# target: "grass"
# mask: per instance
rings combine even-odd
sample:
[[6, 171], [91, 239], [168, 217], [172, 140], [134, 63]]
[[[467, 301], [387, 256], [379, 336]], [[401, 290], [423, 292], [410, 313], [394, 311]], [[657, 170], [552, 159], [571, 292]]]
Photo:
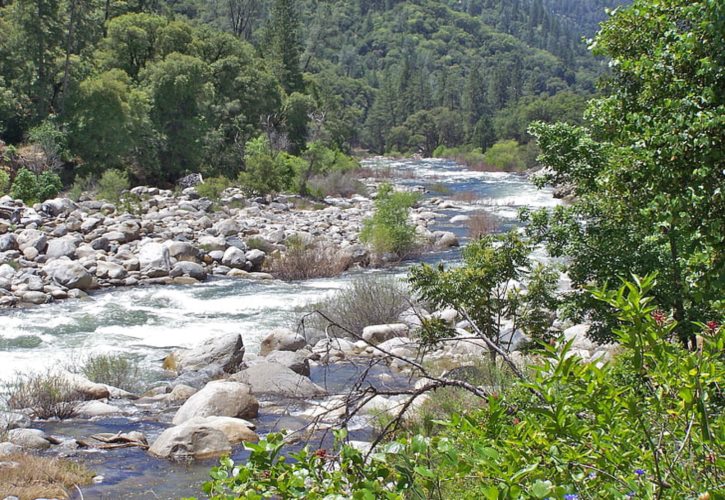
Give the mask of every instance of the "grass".
[[3, 496], [15, 496], [22, 500], [33, 500], [39, 498], [56, 498], [63, 499], [70, 498], [71, 494], [77, 493], [76, 487], [91, 483], [94, 474], [83, 466], [77, 463], [67, 459], [44, 457], [22, 454], [14, 454], [3, 458], [3, 462], [10, 462], [18, 465], [13, 467], [0, 467], [0, 491]]

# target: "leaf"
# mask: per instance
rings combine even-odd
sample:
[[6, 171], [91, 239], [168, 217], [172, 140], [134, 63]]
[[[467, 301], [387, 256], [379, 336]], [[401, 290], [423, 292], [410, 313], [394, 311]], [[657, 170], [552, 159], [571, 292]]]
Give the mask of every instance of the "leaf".
[[549, 493], [552, 489], [552, 485], [551, 481], [546, 481], [538, 480], [531, 486], [531, 494], [536, 498], [545, 498]]

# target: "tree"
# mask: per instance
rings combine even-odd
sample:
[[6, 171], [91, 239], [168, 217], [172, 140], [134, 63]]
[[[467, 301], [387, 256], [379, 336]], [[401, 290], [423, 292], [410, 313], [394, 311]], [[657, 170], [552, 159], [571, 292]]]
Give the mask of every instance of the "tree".
[[595, 314], [597, 319], [612, 322], [612, 316], [585, 299], [580, 287], [592, 282], [602, 283], [633, 272], [640, 275], [658, 272], [657, 301], [672, 312], [681, 339], [693, 349], [694, 343], [692, 320], [718, 317], [723, 311], [722, 291], [725, 284], [725, 259], [722, 242], [725, 238], [725, 203], [723, 196], [725, 163], [722, 118], [725, 114], [725, 74], [722, 70], [725, 47], [722, 5], [718, 2], [674, 0], [666, 2], [636, 0], [631, 8], [616, 11], [595, 39], [596, 53], [612, 58], [613, 70], [607, 96], [591, 102], [589, 109], [590, 128], [538, 124], [532, 129], [542, 151], [541, 161], [552, 170], [544, 181], [557, 184], [572, 183], [579, 199], [571, 207], [533, 215], [530, 232], [549, 244], [551, 253], [570, 257], [570, 277], [580, 292], [574, 295], [575, 309], [581, 314]]
[[272, 7], [269, 29], [270, 46], [274, 72], [285, 90], [289, 94], [302, 91], [304, 87], [300, 65], [300, 56], [302, 52], [299, 29], [299, 14], [294, 0], [274, 0]]

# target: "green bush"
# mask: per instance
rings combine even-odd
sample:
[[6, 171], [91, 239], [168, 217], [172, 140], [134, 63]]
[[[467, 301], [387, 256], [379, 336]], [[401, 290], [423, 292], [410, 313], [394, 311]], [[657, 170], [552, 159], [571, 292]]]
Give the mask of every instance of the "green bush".
[[496, 143], [483, 154], [483, 161], [487, 166], [492, 167], [498, 170], [509, 171], [518, 171], [526, 169], [527, 148], [518, 144], [515, 140], [504, 140]]
[[195, 189], [200, 196], [205, 197], [213, 201], [218, 201], [225, 189], [226, 189], [232, 186], [232, 182], [227, 178], [222, 176], [212, 177], [207, 179], [202, 183], [196, 186]]
[[283, 152], [275, 154], [265, 136], [261, 136], [256, 139], [249, 141], [245, 147], [245, 170], [239, 174], [238, 180], [243, 190], [252, 195], [262, 195], [281, 192], [290, 189], [293, 184], [295, 173], [301, 171], [305, 162], [301, 159]]
[[364, 184], [357, 179], [351, 172], [341, 171], [334, 171], [323, 175], [318, 175], [311, 177], [307, 183], [307, 189], [310, 195], [318, 199], [323, 199], [328, 196], [348, 198], [356, 194], [366, 194], [366, 189]]
[[117, 170], [111, 169], [105, 171], [97, 182], [96, 186], [98, 198], [114, 203], [118, 203], [120, 201], [122, 192], [129, 189], [130, 185], [127, 173]]
[[62, 182], [58, 174], [50, 170], [46, 170], [37, 176], [37, 198], [40, 202], [48, 199], [55, 198], [62, 189]]
[[403, 259], [417, 249], [417, 240], [415, 228], [408, 220], [409, 209], [418, 201], [419, 197], [418, 193], [402, 192], [395, 192], [391, 184], [385, 183], [379, 187], [375, 203], [375, 211], [372, 217], [365, 220], [360, 237], [361, 241], [370, 245], [377, 255], [391, 254]]
[[139, 390], [141, 373], [139, 365], [137, 361], [129, 357], [122, 355], [98, 355], [90, 357], [86, 360], [81, 369], [82, 373], [90, 380], [97, 383], [105, 384], [131, 392]]
[[0, 196], [7, 194], [8, 190], [10, 187], [10, 177], [8, 173], [4, 170], [0, 169]]
[[16, 199], [20, 199], [24, 202], [29, 205], [37, 201], [38, 193], [38, 180], [35, 174], [26, 168], [21, 168], [16, 175], [11, 188], [11, 196]]

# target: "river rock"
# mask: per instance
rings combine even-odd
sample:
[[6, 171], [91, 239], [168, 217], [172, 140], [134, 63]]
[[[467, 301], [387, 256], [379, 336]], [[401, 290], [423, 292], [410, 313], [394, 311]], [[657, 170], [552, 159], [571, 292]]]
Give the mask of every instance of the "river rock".
[[306, 344], [305, 338], [299, 334], [287, 328], [280, 328], [270, 332], [263, 340], [260, 345], [259, 355], [265, 356], [273, 351], [295, 351], [303, 348]]
[[221, 380], [210, 382], [201, 390], [189, 398], [177, 412], [172, 421], [176, 426], [194, 417], [221, 416], [248, 418], [253, 418], [257, 416], [259, 407], [257, 400], [252, 394], [249, 385], [236, 381]]
[[19, 249], [17, 239], [13, 233], [3, 234], [0, 238], [0, 252], [4, 252], [8, 251], [17, 250]]
[[105, 399], [112, 397], [107, 385], [95, 383], [89, 380], [82, 375], [68, 372], [60, 372], [60, 374], [72, 388], [75, 391], [80, 394], [83, 398], [88, 400]]
[[9, 412], [0, 412], [0, 432], [13, 429], [20, 428], [26, 428], [30, 426], [31, 422], [30, 418], [28, 416], [21, 413]]
[[138, 254], [138, 259], [141, 271], [145, 273], [150, 277], [156, 277], [168, 275], [171, 267], [169, 252], [168, 248], [157, 242], [147, 242], [140, 247]]
[[459, 242], [457, 236], [453, 232], [447, 231], [435, 231], [432, 236], [433, 236], [434, 245], [439, 248], [444, 248], [455, 247], [459, 246]]
[[80, 231], [85, 234], [87, 234], [97, 228], [102, 221], [100, 218], [92, 217], [88, 217], [81, 223], [80, 227]]
[[216, 235], [224, 237], [232, 235], [237, 235], [241, 230], [239, 224], [235, 220], [231, 219], [225, 219], [218, 222], [212, 227], [211, 232]]
[[87, 401], [79, 404], [76, 408], [76, 412], [78, 416], [86, 418], [105, 417], [121, 414], [121, 409], [117, 407], [97, 400], [92, 401]]
[[116, 263], [106, 261], [102, 261], [98, 260], [96, 267], [96, 276], [102, 278], [117, 279], [121, 279], [125, 278], [128, 274], [125, 268], [121, 265]]
[[310, 367], [308, 357], [307, 355], [311, 354], [310, 350], [306, 352], [300, 351], [273, 351], [264, 358], [268, 361], [278, 363], [285, 366], [298, 374], [308, 377], [310, 376]]
[[170, 277], [188, 276], [197, 280], [202, 281], [206, 279], [207, 273], [204, 267], [198, 263], [187, 261], [181, 261], [176, 263], [169, 273]]
[[212, 416], [208, 417], [195, 417], [181, 425], [207, 425], [224, 433], [230, 443], [234, 444], [242, 442], [255, 442], [259, 440], [258, 435], [253, 431], [255, 427], [252, 423], [246, 420], [238, 418], [219, 416]]
[[261, 268], [261, 267], [264, 262], [266, 255], [262, 250], [256, 249], [251, 249], [245, 253], [246, 260], [250, 262], [252, 266], [252, 268], [257, 270]]
[[148, 450], [150, 454], [157, 457], [180, 461], [185, 461], [195, 459], [202, 459], [231, 454], [231, 445], [225, 433], [206, 424], [189, 424], [175, 426], [167, 429], [158, 437]]
[[47, 435], [42, 430], [34, 429], [13, 429], [7, 432], [7, 440], [11, 443], [26, 449], [33, 449], [40, 450], [50, 448], [51, 442], [47, 439]]
[[73, 238], [67, 237], [51, 239], [47, 246], [46, 255], [48, 259], [54, 259], [62, 257], [66, 257], [71, 258], [75, 257], [76, 249], [78, 245], [77, 241]]
[[8, 441], [4, 442], [0, 443], [0, 457], [3, 457], [20, 453], [24, 450], [19, 446]]
[[22, 301], [27, 303], [32, 304], [38, 305], [48, 303], [50, 300], [50, 296], [42, 292], [38, 291], [27, 291], [21, 294]]
[[20, 251], [23, 251], [28, 248], [35, 248], [39, 253], [44, 251], [47, 246], [47, 239], [44, 233], [35, 229], [25, 229], [18, 235], [17, 240], [18, 246]]
[[243, 269], [246, 267], [247, 260], [244, 252], [238, 248], [234, 247], [230, 247], [226, 249], [222, 258], [222, 263], [226, 266], [234, 268]]
[[72, 261], [63, 259], [58, 259], [45, 266], [45, 272], [50, 275], [55, 282], [60, 285], [67, 288], [72, 289], [88, 290], [94, 286], [94, 281], [92, 277], [88, 272], [83, 265], [76, 261]]
[[189, 261], [196, 262], [199, 252], [191, 243], [182, 241], [172, 241], [167, 243], [170, 257], [174, 258], [178, 261]]
[[219, 366], [224, 372], [231, 373], [237, 372], [243, 362], [245, 350], [241, 334], [229, 334], [224, 336], [211, 338], [189, 351], [177, 351], [171, 354], [165, 361], [165, 366], [180, 373], [205, 369], [211, 366]]
[[265, 360], [255, 361], [246, 369], [232, 375], [230, 379], [249, 384], [254, 394], [276, 395], [291, 398], [310, 398], [325, 395], [326, 391], [321, 387], [313, 383], [309, 378], [302, 376], [283, 365]]
[[363, 340], [376, 345], [396, 337], [403, 337], [408, 335], [409, 329], [407, 325], [403, 323], [396, 323], [392, 324], [372, 325], [364, 328], [362, 334]]

